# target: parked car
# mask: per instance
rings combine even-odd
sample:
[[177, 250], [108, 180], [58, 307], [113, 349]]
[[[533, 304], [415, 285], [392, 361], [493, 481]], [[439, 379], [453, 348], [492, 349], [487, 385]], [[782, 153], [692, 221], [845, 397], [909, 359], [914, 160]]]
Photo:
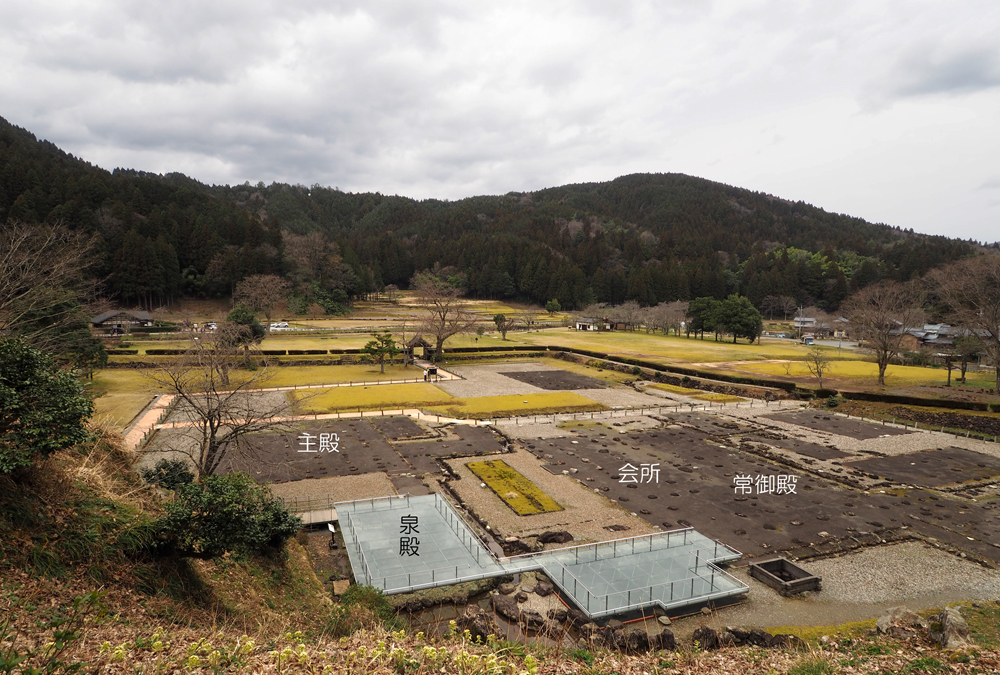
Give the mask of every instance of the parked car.
[[270, 330], [285, 330], [290, 328], [288, 322], [281, 321], [279, 322], [274, 322], [270, 324]]
[[217, 330], [217, 323], [215, 322], [209, 322], [204, 325], [204, 329], [207, 330], [212, 331]]

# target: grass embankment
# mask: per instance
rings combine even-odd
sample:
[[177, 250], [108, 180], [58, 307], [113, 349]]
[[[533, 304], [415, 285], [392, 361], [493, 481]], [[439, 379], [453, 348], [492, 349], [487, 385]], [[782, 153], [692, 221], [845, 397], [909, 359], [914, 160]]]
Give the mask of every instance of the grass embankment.
[[[857, 360], [839, 360], [831, 362], [829, 370], [824, 374], [824, 386], [831, 388], [853, 388], [873, 386], [877, 380], [877, 365], [872, 362]], [[806, 362], [795, 362], [790, 364], [776, 363], [719, 364], [720, 371], [732, 374], [754, 374], [806, 382], [813, 385], [817, 384], [816, 378], [810, 374]], [[886, 372], [886, 382], [888, 388], [912, 386], [942, 385], [947, 382], [947, 371], [942, 368], [933, 368], [897, 365], [890, 365]], [[982, 373], [968, 373], [968, 386], [987, 387], [992, 384], [992, 374]], [[953, 371], [953, 381], [957, 375]]]
[[578, 394], [567, 392], [461, 398], [455, 398], [446, 404], [429, 406], [428, 410], [444, 416], [467, 419], [485, 419], [509, 417], [519, 415], [537, 415], [570, 412], [585, 412], [607, 410], [606, 406]]
[[805, 359], [808, 348], [793, 342], [764, 339], [759, 344], [716, 342], [710, 337], [705, 340], [656, 334], [648, 334], [643, 331], [613, 331], [601, 332], [577, 331], [566, 328], [554, 328], [526, 334], [518, 334], [519, 338], [528, 344], [543, 345], [550, 344], [584, 349], [601, 353], [625, 355], [657, 362], [678, 364], [723, 362], [744, 360], [755, 361], [774, 359]]
[[[817, 386], [817, 379], [809, 373], [805, 362], [809, 348], [800, 344], [783, 340], [762, 339], [760, 344], [722, 342], [639, 332], [588, 332], [559, 328], [522, 335], [521, 339], [529, 344], [566, 346], [608, 354], [625, 356], [662, 364], [694, 367], [704, 371], [709, 379], [713, 371], [730, 375], [773, 378], [796, 382], [806, 386]], [[877, 365], [864, 359], [862, 352], [823, 347], [833, 364], [824, 378], [824, 385], [835, 388], [872, 389], [876, 387]], [[947, 370], [940, 368], [890, 365], [886, 375], [888, 389], [907, 387], [943, 385], [947, 380]], [[967, 378], [969, 387], [990, 388], [994, 381], [992, 373], [970, 373]], [[957, 374], [953, 370], [953, 381]]]
[[465, 466], [478, 477], [506, 504], [520, 516], [559, 511], [564, 510], [561, 506], [529, 480], [501, 460], [488, 460], [490, 461], [470, 462]]
[[721, 403], [745, 402], [747, 399], [733, 395], [717, 393], [707, 393], [701, 390], [654, 382], [646, 384], [646, 387], [681, 395], [698, 400]]
[[[923, 428], [937, 429], [954, 433], [968, 432], [973, 436], [991, 439], [1000, 436], [1000, 416], [995, 412], [960, 410], [940, 407], [893, 404], [848, 400], [839, 403], [836, 411], [856, 416], [861, 416], [875, 420], [917, 422]], [[815, 405], [826, 405], [823, 401]]]
[[453, 404], [457, 400], [434, 385], [421, 383], [410, 384], [340, 387], [327, 390], [295, 391], [289, 393], [298, 401], [298, 408], [302, 414], [327, 413], [342, 411], [418, 408], [425, 409], [444, 404]]
[[131, 370], [108, 369], [95, 371], [93, 379], [88, 388], [89, 393], [94, 397], [95, 411], [95, 423], [106, 424], [117, 430], [121, 430], [152, 400], [155, 395], [165, 393], [166, 389], [141, 373]]
[[702, 390], [687, 388], [679, 386], [661, 383], [652, 382], [647, 384], [646, 387], [686, 396], [695, 396], [705, 394]]

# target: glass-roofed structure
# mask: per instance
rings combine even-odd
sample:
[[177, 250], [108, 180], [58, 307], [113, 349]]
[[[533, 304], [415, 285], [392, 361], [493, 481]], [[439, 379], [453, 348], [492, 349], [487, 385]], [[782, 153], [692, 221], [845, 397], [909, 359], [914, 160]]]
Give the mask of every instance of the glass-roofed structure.
[[749, 588], [716, 565], [741, 558], [741, 553], [690, 528], [511, 557], [495, 557], [447, 499], [436, 493], [424, 496], [400, 496], [335, 504], [355, 579], [391, 594], [540, 569], [554, 582], [562, 595], [593, 619], [654, 606], [669, 609], [745, 595]]

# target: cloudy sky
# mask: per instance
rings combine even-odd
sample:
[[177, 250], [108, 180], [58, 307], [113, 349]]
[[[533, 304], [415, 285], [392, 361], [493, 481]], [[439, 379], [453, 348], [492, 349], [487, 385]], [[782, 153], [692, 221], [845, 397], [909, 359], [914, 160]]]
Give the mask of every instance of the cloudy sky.
[[1000, 241], [1000, 1], [730, 0], [488, 2], [439, 0], [215, 0], [160, 2], [125, 0], [6, 0], [0, 9], [0, 116], [108, 169], [123, 166], [157, 172], [180, 171], [208, 183], [287, 182], [422, 197], [454, 198], [608, 179], [632, 172], [678, 172], [695, 175], [922, 232]]

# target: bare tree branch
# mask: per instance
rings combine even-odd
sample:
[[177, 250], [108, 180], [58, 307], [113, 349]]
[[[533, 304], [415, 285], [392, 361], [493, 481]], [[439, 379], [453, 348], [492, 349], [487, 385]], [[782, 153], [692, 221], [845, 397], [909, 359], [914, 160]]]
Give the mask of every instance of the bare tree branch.
[[12, 221], [0, 227], [0, 333], [19, 332], [18, 328], [26, 317], [44, 315], [47, 321], [45, 326], [36, 326], [27, 333], [19, 333], [38, 347], [46, 333], [58, 333], [61, 325], [76, 318], [80, 310], [73, 301], [84, 301], [95, 293], [97, 282], [87, 276], [87, 270], [94, 264], [96, 239], [80, 233], [75, 233], [60, 225], [30, 225]]
[[291, 288], [291, 282], [277, 275], [271, 274], [258, 274], [247, 277], [237, 284], [233, 296], [234, 302], [243, 304], [255, 313], [264, 313], [267, 323], [266, 327], [269, 333], [272, 313], [275, 307], [284, 300]]
[[417, 304], [424, 308], [426, 313], [417, 331], [435, 336], [435, 359], [440, 359], [444, 351], [444, 342], [452, 336], [467, 332], [473, 328], [476, 321], [476, 317], [464, 309], [459, 298], [464, 289], [453, 287], [427, 271], [414, 276], [411, 284], [417, 295]]
[[932, 277], [940, 298], [948, 306], [950, 319], [956, 324], [972, 332], [981, 341], [982, 349], [989, 357], [997, 371], [995, 391], [1000, 394], [1000, 255], [986, 254], [965, 260], [935, 272]]
[[200, 475], [213, 475], [231, 455], [245, 455], [254, 451], [248, 437], [264, 431], [288, 429], [287, 417], [291, 414], [292, 404], [283, 395], [277, 398], [253, 391], [264, 387], [271, 374], [266, 364], [255, 370], [235, 370], [245, 357], [243, 351], [223, 338], [195, 346], [170, 363], [148, 372], [147, 376], [167, 389], [177, 400], [173, 414], [175, 421], [188, 431], [183, 436], [184, 446], [170, 448], [188, 456]]
[[883, 281], [860, 290], [848, 299], [843, 308], [850, 321], [852, 335], [864, 342], [864, 347], [872, 353], [878, 366], [878, 384], [885, 387], [885, 374], [887, 366], [901, 351], [903, 340], [908, 330], [922, 324], [923, 316], [917, 291], [913, 285], [889, 281]]

